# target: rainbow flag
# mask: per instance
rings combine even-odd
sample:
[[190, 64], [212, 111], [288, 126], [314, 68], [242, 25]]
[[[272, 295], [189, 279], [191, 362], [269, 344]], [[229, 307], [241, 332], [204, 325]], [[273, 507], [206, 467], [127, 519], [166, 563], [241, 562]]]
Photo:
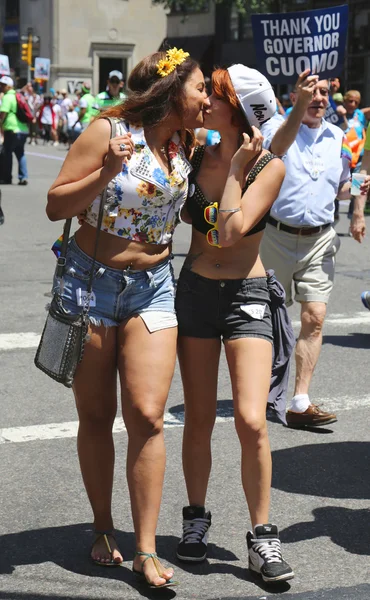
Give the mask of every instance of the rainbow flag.
[[57, 259], [60, 257], [63, 239], [63, 233], [54, 243], [51, 249], [55, 255]]
[[343, 140], [341, 152], [341, 158], [346, 158], [350, 163], [352, 160], [352, 151], [345, 137]]

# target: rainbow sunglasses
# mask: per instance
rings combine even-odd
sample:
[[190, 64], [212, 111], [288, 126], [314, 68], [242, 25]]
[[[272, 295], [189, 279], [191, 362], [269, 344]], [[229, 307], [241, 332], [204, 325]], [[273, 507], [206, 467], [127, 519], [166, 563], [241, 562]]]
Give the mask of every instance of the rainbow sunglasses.
[[206, 233], [206, 238], [209, 245], [220, 248], [223, 247], [219, 243], [219, 235], [217, 222], [218, 218], [218, 203], [214, 201], [214, 203], [204, 208], [204, 218], [207, 223], [214, 226]]

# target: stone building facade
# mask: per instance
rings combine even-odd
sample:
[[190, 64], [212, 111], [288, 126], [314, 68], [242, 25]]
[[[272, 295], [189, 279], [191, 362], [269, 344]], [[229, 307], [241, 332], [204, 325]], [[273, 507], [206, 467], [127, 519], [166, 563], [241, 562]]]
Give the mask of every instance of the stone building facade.
[[40, 42], [35, 44], [33, 55], [51, 59], [51, 70], [49, 86], [58, 89], [65, 87], [72, 93], [85, 81], [91, 82], [93, 94], [104, 89], [108, 73], [114, 69], [121, 70], [126, 77], [137, 62], [150, 53], [157, 50], [166, 36], [167, 18], [163, 7], [153, 5], [150, 0], [5, 0], [5, 9], [0, 15], [5, 21], [5, 31], [11, 27], [18, 28], [19, 37], [18, 41], [6, 42], [7, 36], [3, 40], [3, 54], [10, 53], [10, 62], [17, 75], [27, 77], [27, 64], [20, 62], [20, 36], [32, 30], [32, 35], [40, 37]]

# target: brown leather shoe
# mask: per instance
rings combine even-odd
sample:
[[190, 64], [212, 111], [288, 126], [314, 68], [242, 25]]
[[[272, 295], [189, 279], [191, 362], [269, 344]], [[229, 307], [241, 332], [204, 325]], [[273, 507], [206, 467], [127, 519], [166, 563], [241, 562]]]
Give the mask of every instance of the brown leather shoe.
[[288, 410], [286, 414], [287, 423], [288, 427], [295, 428], [300, 428], [308, 426], [313, 427], [321, 426], [330, 424], [336, 422], [337, 418], [335, 414], [323, 411], [318, 405], [311, 404], [304, 413], [300, 413]]

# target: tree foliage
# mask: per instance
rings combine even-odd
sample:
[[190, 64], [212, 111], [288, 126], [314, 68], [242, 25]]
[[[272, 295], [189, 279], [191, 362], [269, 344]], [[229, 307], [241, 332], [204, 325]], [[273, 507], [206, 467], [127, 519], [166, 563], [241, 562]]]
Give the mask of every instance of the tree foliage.
[[[210, 0], [216, 4], [223, 4], [230, 7], [234, 5], [240, 13], [244, 14], [249, 13], [260, 12], [258, 13], [270, 12], [273, 2], [270, 0]], [[165, 8], [172, 9], [179, 9], [184, 14], [194, 11], [202, 10], [208, 3], [208, 0], [158, 0], [153, 0], [153, 4], [162, 4]]]

